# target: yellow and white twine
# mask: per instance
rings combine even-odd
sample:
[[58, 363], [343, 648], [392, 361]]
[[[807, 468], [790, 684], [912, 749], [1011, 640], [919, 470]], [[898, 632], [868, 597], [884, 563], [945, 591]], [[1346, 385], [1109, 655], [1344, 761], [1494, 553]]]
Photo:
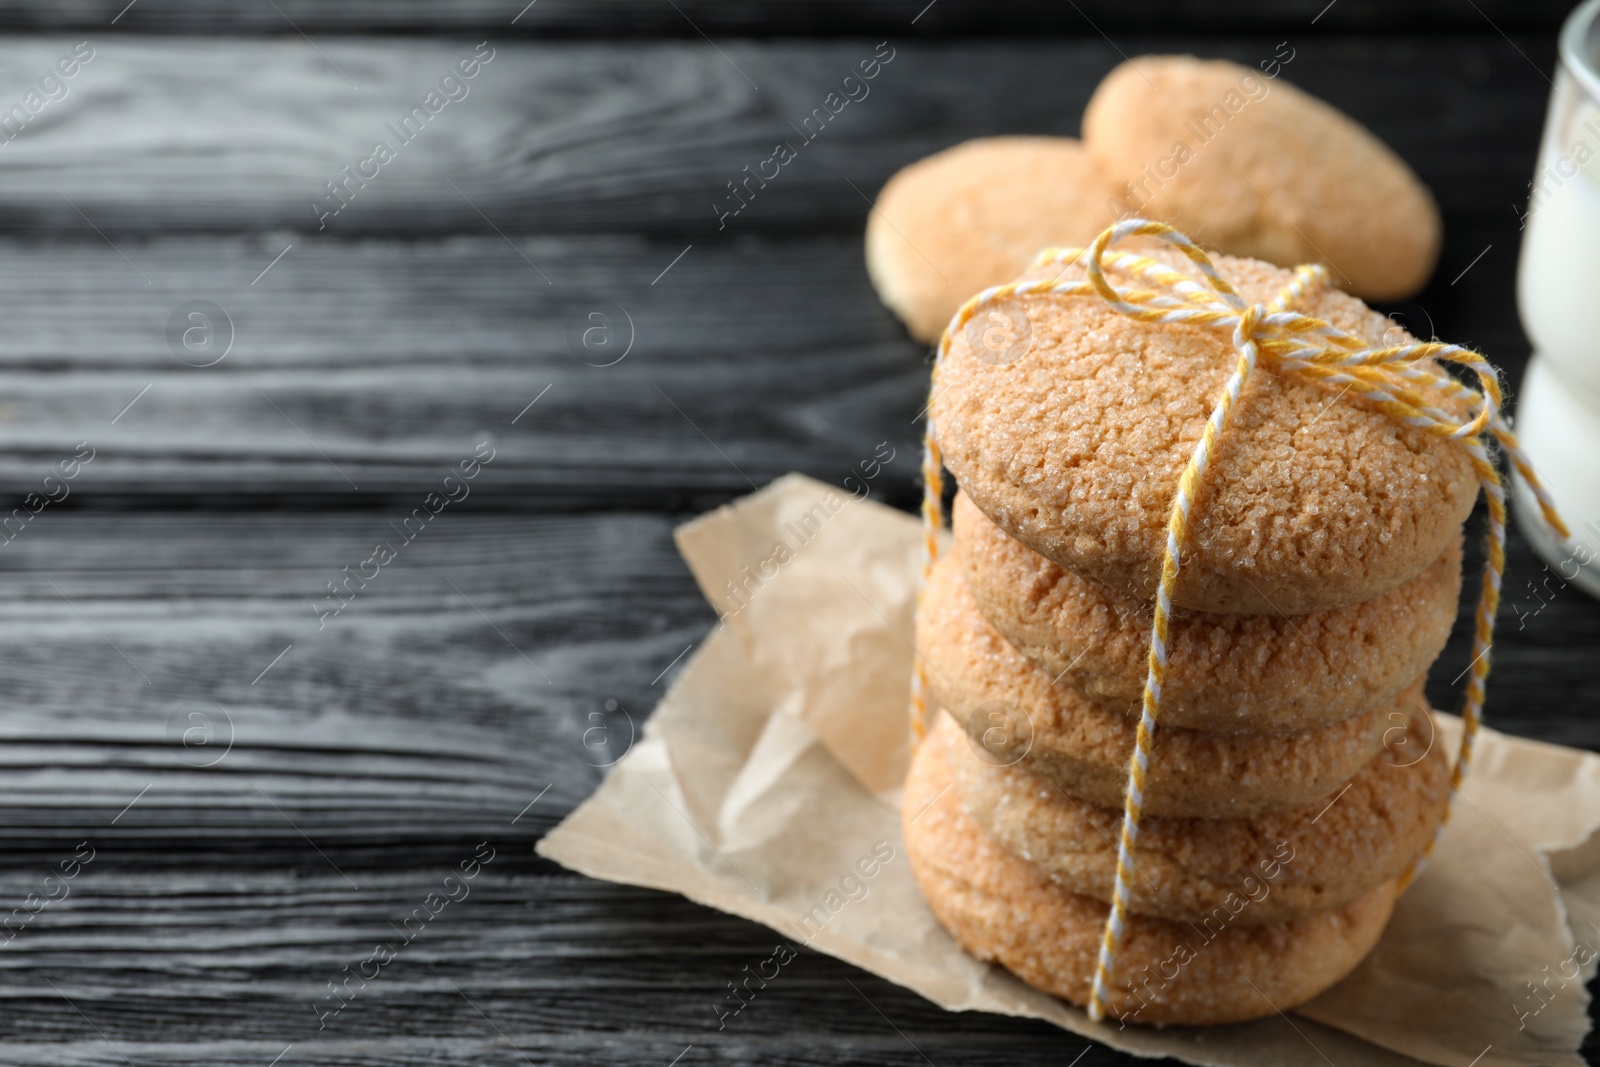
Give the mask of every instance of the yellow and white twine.
[[[1036, 258], [1029, 273], [1057, 265], [1056, 275], [991, 287], [960, 307], [940, 341], [933, 366], [923, 464], [924, 586], [939, 553], [943, 490], [942, 460], [931, 412], [942, 363], [954, 337], [979, 310], [1008, 298], [1039, 294], [1099, 298], [1116, 311], [1139, 321], [1230, 328], [1237, 359], [1181, 477], [1171, 508], [1155, 606], [1142, 708], [1129, 765], [1113, 895], [1093, 978], [1088, 1012], [1095, 1021], [1104, 1018], [1118, 949], [1125, 930], [1133, 862], [1166, 670], [1172, 596], [1190, 537], [1190, 509], [1231, 412], [1258, 363], [1281, 375], [1296, 376], [1365, 400], [1396, 421], [1453, 440], [1467, 453], [1484, 491], [1488, 511], [1487, 556], [1476, 614], [1472, 662], [1462, 710], [1464, 730], [1451, 784], [1453, 799], [1469, 767], [1480, 722], [1504, 565], [1506, 502], [1504, 487], [1483, 435], [1492, 436], [1530, 487], [1550, 527], [1564, 540], [1570, 535], [1501, 414], [1502, 394], [1497, 371], [1482, 355], [1459, 346], [1429, 341], [1377, 348], [1329, 323], [1290, 309], [1308, 290], [1328, 283], [1327, 270], [1320, 265], [1298, 267], [1293, 280], [1270, 304], [1246, 304], [1192, 240], [1167, 225], [1132, 217], [1107, 229], [1086, 249], [1047, 249]], [[1111, 244], [1132, 237], [1152, 237], [1181, 250], [1200, 272], [1204, 281], [1145, 256], [1106, 251]], [[919, 742], [927, 731], [927, 676], [919, 656], [912, 681], [912, 730]], [[1454, 363], [1475, 373], [1480, 387], [1473, 391], [1447, 374], [1440, 363]], [[1428, 847], [1401, 878], [1402, 890], [1420, 870], [1444, 829], [1442, 823]], [[1426, 393], [1462, 403], [1466, 416], [1444, 411]], [[1116, 288], [1106, 279], [1106, 267], [1144, 287]], [[1059, 280], [1065, 267], [1083, 265], [1086, 280]]]

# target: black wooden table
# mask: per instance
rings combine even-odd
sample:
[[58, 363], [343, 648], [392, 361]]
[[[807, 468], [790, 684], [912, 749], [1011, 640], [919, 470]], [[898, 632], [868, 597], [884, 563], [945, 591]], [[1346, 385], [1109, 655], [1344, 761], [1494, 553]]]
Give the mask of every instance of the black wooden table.
[[[1183, 49], [1255, 63], [1289, 42], [1287, 77], [1369, 124], [1413, 164], [1441, 198], [1448, 232], [1437, 279], [1416, 301], [1390, 309], [1417, 331], [1479, 345], [1518, 378], [1528, 350], [1512, 305], [1518, 230], [1552, 69], [1561, 0], [1090, 2], [1035, 8], [1015, 0], [817, 0], [799, 5], [697, 1], [11, 0], [0, 4], [0, 109], [24, 107], [0, 140], [0, 480], [11, 519], [0, 539], [0, 916], [0, 1063], [51, 1064], [982, 1063], [1128, 1062], [1043, 1025], [945, 1013], [904, 991], [809, 951], [735, 1027], [719, 1033], [712, 1008], [729, 976], [770, 951], [770, 932], [671, 896], [588, 881], [533, 857], [531, 845], [589, 793], [714, 619], [670, 544], [673, 525], [796, 468], [835, 483], [885, 438], [905, 456], [874, 483], [881, 500], [910, 507], [926, 357], [874, 298], [861, 259], [868, 199], [899, 166], [964, 138], [1004, 132], [1073, 134], [1092, 87], [1124, 54]], [[1494, 723], [1512, 732], [1597, 749], [1600, 607], [1571, 589], [1517, 626], [1518, 589], [1537, 564], [1514, 533], [1511, 586], [1490, 700]], [[744, 210], [719, 226], [716, 203], [880, 41], [895, 54], [879, 78]], [[1435, 702], [1466, 663], [1464, 627], [1436, 670]], [[477, 872], [464, 899], [431, 898], [465, 862]], [[74, 75], [40, 83], [67, 56]]]

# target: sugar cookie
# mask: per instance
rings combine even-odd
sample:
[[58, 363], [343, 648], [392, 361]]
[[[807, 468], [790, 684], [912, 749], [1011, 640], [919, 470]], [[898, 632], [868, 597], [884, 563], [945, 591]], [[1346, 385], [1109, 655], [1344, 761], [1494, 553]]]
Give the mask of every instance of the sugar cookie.
[[[1005, 303], [1017, 336], [998, 361], [991, 350], [972, 351], [962, 330], [953, 339], [929, 410], [945, 462], [971, 500], [1008, 534], [1058, 564], [1148, 600], [1154, 596], [1174, 491], [1236, 357], [1228, 330], [1143, 322], [1121, 315], [1095, 296], [1031, 295]], [[1216, 448], [1191, 510], [1191, 543], [1173, 599], [1179, 608], [1225, 613], [1298, 614], [1341, 608], [1372, 598], [1416, 576], [1455, 543], [1479, 487], [1465, 450], [1443, 437], [1401, 424], [1354, 395], [1262, 369], [1251, 377]], [[1376, 343], [1403, 343], [1408, 335], [1352, 297], [1326, 287], [1307, 294], [1298, 308]], [[1216, 265], [1248, 301], [1270, 301], [1291, 279], [1291, 274], [1257, 261], [1216, 257]], [[1441, 409], [1460, 406], [1443, 396], [1432, 398]]]
[[[1169, 658], [1162, 698], [1162, 722], [1168, 725], [1223, 731], [1283, 731], [1326, 725], [1384, 704], [1426, 672], [1445, 644], [1456, 618], [1461, 582], [1460, 537], [1431, 565], [1406, 583], [1352, 607], [1295, 617], [1184, 612], [1174, 619], [1167, 643]], [[1005, 534], [962, 494], [957, 494], [952, 514], [955, 546], [969, 590], [988, 621], [1012, 645], [1052, 677], [1095, 700], [1121, 704], [1140, 700], [1147, 672], [1152, 610], [1147, 602], [1060, 567]]]
[[[1451, 770], [1420, 696], [1409, 720], [1397, 715], [1384, 753], [1367, 764], [1335, 798], [1296, 809], [1244, 819], [1145, 818], [1141, 823], [1129, 907], [1133, 912], [1180, 921], [1249, 925], [1283, 921], [1347, 904], [1402, 874], [1425, 847], [1444, 814]], [[1065, 889], [1110, 903], [1122, 811], [1072, 798], [1044, 780], [1015, 767], [997, 766], [976, 754], [963, 731], [945, 714], [925, 741], [952, 770], [957, 791], [979, 827], [1000, 846], [1037, 866]]]
[[982, 289], [1014, 279], [1047, 246], [1085, 244], [1114, 220], [1110, 187], [1079, 142], [1069, 138], [1011, 136], [979, 139], [960, 144], [905, 167], [888, 181], [869, 216], [865, 241], [868, 272], [883, 302], [905, 321], [910, 334], [925, 343], [936, 341], [959, 306]]
[[[985, 620], [962, 582], [958, 558], [946, 555], [933, 570], [917, 619], [916, 645], [928, 664], [930, 681], [939, 704], [1001, 761], [1014, 763], [1056, 783], [1073, 796], [1121, 809], [1129, 756], [1134, 746], [1137, 706], [1118, 707], [1097, 703], [1059, 685], [1004, 641]], [[1336, 791], [1379, 752], [1393, 705], [1314, 730], [1273, 734], [1226, 734], [1177, 728], [1162, 728], [1145, 793], [1144, 811], [1151, 815], [1234, 818], [1307, 805]]]
[[[1150, 1024], [1216, 1024], [1265, 1017], [1305, 1002], [1349, 973], [1373, 947], [1389, 917], [1397, 891], [1391, 882], [1344, 906], [1286, 922], [1249, 926], [1236, 921], [1207, 927], [1131, 914], [1119, 951], [1108, 1014]], [[1033, 986], [1080, 1005], [1086, 1004], [1108, 906], [1060, 887], [1038, 869], [990, 841], [952, 793], [948, 768], [935, 758], [935, 747], [924, 743], [915, 754], [904, 794], [902, 824], [909, 862], [933, 914], [965, 950], [980, 959], [996, 961]]]
[[1197, 241], [1235, 255], [1255, 257], [1285, 266], [1314, 262], [1327, 264], [1341, 288], [1370, 299], [1389, 300], [1409, 296], [1424, 286], [1437, 260], [1441, 238], [1440, 213], [1429, 191], [1399, 157], [1361, 125], [1328, 104], [1275, 77], [1225, 61], [1203, 61], [1190, 56], [1141, 56], [1119, 66], [1100, 84], [1082, 119], [1085, 145], [1117, 187], [1120, 200], [1130, 213], [1177, 223]]

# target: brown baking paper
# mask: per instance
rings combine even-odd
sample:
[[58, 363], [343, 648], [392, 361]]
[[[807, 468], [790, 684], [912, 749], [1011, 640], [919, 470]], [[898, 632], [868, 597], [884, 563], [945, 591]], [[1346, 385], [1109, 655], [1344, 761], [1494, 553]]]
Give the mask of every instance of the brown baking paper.
[[[802, 476], [792, 475], [680, 528], [678, 546], [722, 621], [683, 668], [636, 743], [592, 797], [537, 846], [540, 854], [596, 878], [666, 890], [772, 927], [787, 944], [811, 946], [916, 991], [951, 1011], [976, 1010], [1038, 1018], [1136, 1055], [1171, 1056], [1191, 1064], [1248, 1067], [1325, 1061], [1343, 1067], [1424, 1063], [1484, 1067], [1582, 1064], [1576, 1050], [1588, 1027], [1586, 979], [1593, 974], [1600, 933], [1600, 756], [1484, 731], [1464, 794], [1431, 864], [1401, 900], [1376, 950], [1349, 978], [1298, 1011], [1245, 1025], [1165, 1029], [1090, 1022], [1082, 1010], [1029, 988], [1002, 969], [968, 957], [936, 922], [918, 893], [899, 835], [898, 790], [908, 758], [906, 721], [920, 533], [916, 519]], [[706, 1005], [707, 1019], [736, 1027], [732, 1000]], [[1436, 744], [1455, 744], [1460, 721], [1441, 715]]]

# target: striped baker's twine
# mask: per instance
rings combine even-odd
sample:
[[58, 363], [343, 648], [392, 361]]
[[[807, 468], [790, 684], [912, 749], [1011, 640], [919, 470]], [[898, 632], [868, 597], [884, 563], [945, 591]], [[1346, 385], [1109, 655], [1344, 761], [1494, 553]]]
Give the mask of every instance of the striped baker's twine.
[[[1398, 422], [1456, 441], [1466, 453], [1484, 490], [1489, 518], [1481, 594], [1475, 618], [1474, 654], [1462, 709], [1464, 730], [1450, 788], [1454, 798], [1470, 765], [1481, 716], [1504, 565], [1506, 501], [1502, 480], [1483, 435], [1487, 433], [1528, 483], [1550, 528], [1564, 540], [1570, 535], [1500, 412], [1503, 397], [1496, 370], [1482, 355], [1459, 346], [1425, 341], [1377, 348], [1331, 324], [1288, 309], [1307, 292], [1328, 282], [1323, 266], [1299, 266], [1291, 283], [1269, 304], [1248, 306], [1189, 237], [1164, 224], [1133, 218], [1106, 229], [1088, 249], [1048, 249], [1029, 268], [1040, 277], [986, 289], [960, 307], [940, 341], [933, 367], [923, 464], [924, 586], [939, 552], [943, 490], [942, 461], [931, 413], [932, 397], [938, 394], [940, 368], [954, 337], [981, 308], [1015, 296], [1098, 296], [1119, 313], [1144, 322], [1177, 323], [1230, 329], [1237, 359], [1179, 481], [1170, 513], [1155, 606], [1142, 709], [1130, 760], [1114, 888], [1091, 988], [1089, 1017], [1104, 1018], [1116, 956], [1126, 926], [1133, 862], [1165, 676], [1172, 597], [1187, 546], [1191, 505], [1233, 408], [1259, 362], [1277, 374], [1299, 376], [1341, 393], [1351, 392]], [[1145, 256], [1106, 251], [1112, 243], [1132, 237], [1153, 237], [1182, 251], [1203, 276], [1203, 281]], [[927, 729], [927, 676], [919, 656], [913, 673], [911, 706], [913, 735], [920, 741]], [[1444, 830], [1443, 822], [1429, 844], [1399, 881], [1403, 890], [1421, 869]], [[1470, 369], [1480, 386], [1475, 391], [1449, 377], [1439, 360]], [[1105, 279], [1107, 266], [1141, 287], [1117, 288]], [[1083, 266], [1084, 280], [1059, 280], [1066, 267]], [[1437, 406], [1440, 396], [1468, 412], [1465, 416]], [[1044, 278], [1043, 267], [1063, 268]]]

